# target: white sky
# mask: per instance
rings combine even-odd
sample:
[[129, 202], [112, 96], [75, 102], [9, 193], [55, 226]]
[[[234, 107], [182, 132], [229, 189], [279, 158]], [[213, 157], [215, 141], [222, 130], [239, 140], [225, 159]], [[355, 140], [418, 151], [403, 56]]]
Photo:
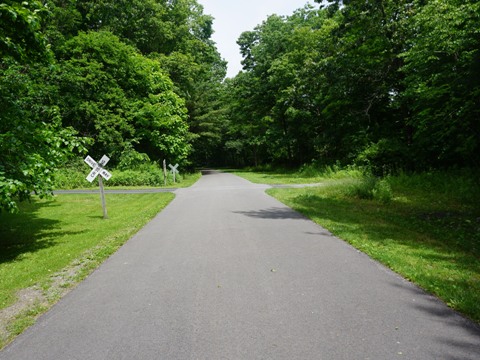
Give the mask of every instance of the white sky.
[[273, 14], [282, 15], [292, 15], [295, 10], [303, 7], [308, 3], [319, 6], [312, 1], [304, 0], [197, 0], [204, 8], [204, 13], [214, 16], [213, 28], [214, 32], [212, 39], [217, 43], [217, 48], [221, 55], [228, 63], [227, 77], [233, 77], [238, 74], [242, 67], [240, 63], [242, 59], [236, 42], [242, 32], [252, 30], [269, 16]]

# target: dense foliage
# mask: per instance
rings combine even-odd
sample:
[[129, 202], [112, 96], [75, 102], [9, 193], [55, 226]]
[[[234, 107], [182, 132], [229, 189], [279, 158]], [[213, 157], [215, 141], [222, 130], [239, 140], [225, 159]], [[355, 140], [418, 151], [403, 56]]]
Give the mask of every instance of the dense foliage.
[[131, 159], [158, 161], [165, 159], [172, 163], [178, 162], [185, 168], [196, 156], [192, 144], [201, 143], [202, 133], [213, 115], [203, 95], [213, 88], [218, 88], [225, 75], [225, 65], [212, 41], [212, 17], [204, 14], [203, 9], [195, 0], [108, 0], [96, 1], [34, 0], [29, 2], [4, 1], [0, 5], [0, 210], [15, 211], [17, 200], [29, 199], [33, 192], [45, 196], [52, 191], [55, 169], [65, 164], [72, 155], [83, 156], [86, 151], [96, 159], [107, 153], [113, 166], [124, 164]]
[[186, 165], [251, 165], [354, 164], [368, 167], [375, 174], [404, 170], [458, 167], [479, 167], [480, 161], [480, 0], [429, 0], [317, 1], [287, 16], [272, 15], [254, 29], [243, 33], [237, 41], [243, 58], [243, 70], [235, 78], [224, 80], [226, 66], [212, 40], [213, 20], [196, 0], [34, 0], [27, 2], [7, 0], [0, 5], [0, 209], [15, 210], [17, 199], [28, 199], [33, 191], [44, 196], [52, 190], [52, 172], [72, 155], [88, 151], [94, 158], [106, 154], [113, 158], [109, 165], [118, 166], [136, 158], [157, 163], [164, 159]]
[[52, 169], [63, 163], [71, 151], [82, 146], [82, 142], [76, 138], [74, 129], [62, 126], [58, 108], [51, 98], [55, 90], [46, 83], [47, 69], [52, 65], [52, 55], [47, 45], [46, 39], [40, 31], [41, 4], [35, 1], [31, 2], [6, 1], [0, 5], [0, 131], [0, 209], [11, 211], [16, 210], [16, 200], [28, 199], [33, 191], [42, 196], [46, 195], [52, 186]]
[[253, 30], [244, 32], [238, 40], [243, 59], [244, 70], [227, 83], [226, 107], [230, 123], [223, 135], [228, 160], [250, 165], [274, 162], [291, 165], [314, 162], [326, 164], [337, 163], [366, 165], [378, 173], [400, 169], [422, 170], [430, 167], [480, 166], [480, 2], [476, 0], [377, 0], [373, 1], [333, 1], [319, 8], [308, 6], [287, 17], [271, 16]]

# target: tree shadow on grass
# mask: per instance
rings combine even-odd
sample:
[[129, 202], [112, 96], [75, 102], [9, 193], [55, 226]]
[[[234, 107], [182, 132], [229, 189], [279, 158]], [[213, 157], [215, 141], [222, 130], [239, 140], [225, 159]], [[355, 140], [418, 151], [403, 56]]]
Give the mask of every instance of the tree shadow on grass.
[[356, 239], [367, 238], [369, 242], [375, 245], [381, 245], [387, 243], [394, 243], [413, 250], [425, 251], [421, 258], [429, 258], [433, 261], [447, 261], [453, 265], [480, 271], [480, 263], [477, 250], [472, 243], [467, 243], [462, 247], [448, 239], [452, 230], [444, 228], [433, 229], [432, 224], [428, 224], [419, 216], [419, 212], [413, 207], [409, 209], [389, 209], [388, 205], [384, 205], [369, 201], [360, 202], [347, 199], [324, 198], [314, 195], [303, 196], [301, 195], [289, 200], [293, 208], [309, 218], [318, 219], [333, 223], [337, 234], [344, 232], [353, 234]]
[[47, 202], [41, 202], [33, 201], [29, 203], [22, 203], [19, 213], [14, 214], [0, 213], [0, 264], [12, 261], [16, 259], [23, 254], [30, 253], [54, 246], [58, 243], [55, 239], [59, 236], [75, 233], [61, 231], [62, 221], [39, 217], [39, 209], [47, 207], [56, 207], [61, 206], [52, 200]]

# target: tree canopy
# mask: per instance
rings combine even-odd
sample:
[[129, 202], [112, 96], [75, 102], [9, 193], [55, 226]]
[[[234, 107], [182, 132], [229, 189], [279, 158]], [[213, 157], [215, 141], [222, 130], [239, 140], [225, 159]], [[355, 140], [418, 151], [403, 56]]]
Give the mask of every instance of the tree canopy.
[[122, 162], [122, 157], [140, 157], [156, 161], [166, 158], [183, 166], [208, 165], [246, 165], [277, 164], [297, 166], [307, 163], [357, 165], [366, 167], [376, 174], [397, 171], [480, 165], [480, 0], [383, 0], [363, 1], [331, 0], [299, 9], [289, 16], [272, 15], [253, 29], [247, 29], [237, 40], [243, 59], [243, 70], [234, 78], [225, 80], [226, 66], [211, 38], [215, 21], [196, 0], [53, 0], [7, 1], [0, 3], [0, 209], [14, 211], [17, 199], [28, 199], [33, 191], [43, 196], [52, 191], [52, 172], [74, 154], [110, 155], [113, 165]]
[[369, 166], [375, 171], [420, 170], [432, 167], [478, 166], [480, 158], [479, 95], [480, 87], [479, 64], [480, 48], [478, 32], [480, 21], [479, 1], [433, 0], [377, 0], [373, 1], [332, 1], [319, 9], [308, 6], [287, 17], [271, 16], [253, 30], [244, 32], [237, 41], [243, 57], [243, 71], [228, 84], [229, 100], [225, 102], [232, 123], [225, 135], [225, 149], [241, 164], [276, 163], [298, 165], [308, 162], [356, 164]]
[[67, 162], [72, 155], [83, 156], [87, 150], [93, 156], [110, 155], [113, 165], [138, 152], [153, 161], [167, 160], [190, 166], [194, 155], [192, 143], [203, 136], [194, 134], [190, 128], [203, 132], [197, 124], [208, 123], [212, 110], [201, 97], [210, 88], [218, 88], [225, 75], [226, 64], [221, 58], [211, 37], [213, 20], [195, 0], [72, 1], [58, 0], [34, 1], [5, 1], [0, 6], [0, 209], [11, 211], [16, 210], [16, 200], [29, 199], [32, 193], [47, 195], [52, 191], [54, 170]]

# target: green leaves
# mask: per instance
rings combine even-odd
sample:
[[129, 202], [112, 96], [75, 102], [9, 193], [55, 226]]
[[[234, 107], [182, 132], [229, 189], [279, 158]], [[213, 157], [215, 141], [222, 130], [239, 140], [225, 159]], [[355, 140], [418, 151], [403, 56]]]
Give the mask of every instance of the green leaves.
[[107, 153], [113, 158], [118, 158], [128, 144], [137, 143], [138, 150], [147, 154], [153, 159], [165, 157], [184, 161], [189, 152], [189, 147], [186, 140], [188, 131], [184, 103], [173, 91], [173, 84], [163, 72], [158, 62], [143, 56], [134, 48], [125, 44], [117, 37], [109, 32], [98, 32], [82, 33], [65, 44], [62, 51], [62, 59], [59, 64], [58, 81], [65, 111], [63, 115], [64, 123], [72, 126], [82, 133], [95, 139], [94, 153]]
[[[401, 169], [419, 170], [431, 167], [479, 165], [480, 155], [480, 46], [479, 41], [480, 5], [479, 1], [439, 0], [426, 1], [414, 0], [378, 0], [369, 2], [353, 1], [335, 1], [319, 10], [306, 7], [287, 17], [272, 16], [252, 31], [244, 32], [238, 40], [245, 70], [234, 79], [229, 90], [232, 95], [230, 102], [233, 138], [243, 139], [244, 145], [260, 137], [266, 137], [257, 161], [297, 165], [314, 161], [324, 163], [366, 163], [376, 172], [389, 172]], [[244, 149], [244, 159], [251, 164], [252, 156]]]
[[43, 61], [50, 56], [45, 35], [41, 32], [40, 17], [46, 10], [39, 1], [32, 0], [28, 2], [14, 1], [7, 0], [0, 3], [0, 58], [12, 58], [18, 61], [24, 62]]
[[405, 87], [405, 98], [411, 103], [412, 113], [408, 120], [409, 124], [415, 129], [414, 138], [417, 146], [424, 149], [419, 160], [433, 164], [476, 164], [480, 163], [480, 126], [478, 121], [480, 114], [480, 69], [478, 65], [480, 58], [479, 41], [480, 5], [479, 1], [433, 0], [422, 6], [416, 3], [415, 14], [408, 25], [409, 34], [408, 47], [401, 57], [406, 60], [402, 70], [406, 74]]
[[7, 69], [0, 72], [0, 96], [3, 100], [0, 118], [0, 209], [11, 211], [16, 211], [16, 200], [28, 200], [33, 192], [43, 197], [51, 193], [53, 185], [52, 171], [58, 166], [63, 164], [72, 153], [84, 149], [85, 141], [76, 137], [76, 131], [71, 128], [62, 128], [57, 107], [49, 103], [50, 87], [43, 83], [45, 74], [39, 69], [28, 70], [18, 65], [12, 65]]
[[[167, 1], [145, 0], [127, 0], [75, 1], [49, 0], [42, 3], [34, 0], [29, 2], [5, 1], [0, 5], [0, 187], [0, 209], [15, 210], [15, 200], [26, 200], [33, 191], [43, 196], [52, 191], [52, 172], [59, 165], [68, 161], [68, 157], [87, 149], [93, 156], [110, 155], [113, 165], [120, 160], [125, 152], [140, 153], [153, 161], [167, 159], [187, 165], [192, 151], [191, 139], [210, 139], [217, 131], [216, 108], [210, 106], [202, 95], [219, 86], [225, 75], [225, 66], [211, 38], [213, 17], [203, 14], [203, 8], [194, 0]], [[208, 123], [212, 125], [206, 133], [199, 126], [196, 137], [189, 132], [188, 120], [194, 125]], [[48, 50], [47, 39], [51, 42], [53, 51]], [[207, 143], [199, 140], [198, 145]]]

